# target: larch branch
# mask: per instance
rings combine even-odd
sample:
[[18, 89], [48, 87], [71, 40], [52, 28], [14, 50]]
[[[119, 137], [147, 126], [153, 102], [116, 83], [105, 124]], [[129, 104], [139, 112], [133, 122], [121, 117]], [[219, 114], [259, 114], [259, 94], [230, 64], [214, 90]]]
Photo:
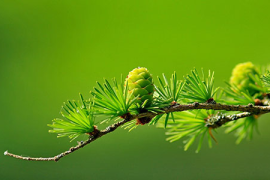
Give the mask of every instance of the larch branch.
[[34, 158], [36, 157], [26, 157], [10, 153], [7, 151], [3, 154], [5, 155], [19, 159], [33, 161], [58, 161], [62, 158], [87, 145], [101, 137], [113, 131], [122, 125], [128, 122], [137, 118], [148, 117], [152, 118], [158, 114], [163, 114], [173, 112], [177, 112], [189, 110], [199, 109], [214, 110], [237, 111], [244, 112], [236, 114], [225, 116], [220, 116], [217, 121], [210, 125], [209, 124], [206, 126], [213, 128], [217, 128], [221, 126], [230, 121], [232, 121], [257, 114], [264, 114], [270, 112], [270, 106], [255, 106], [251, 104], [247, 105], [230, 105], [220, 104], [200, 103], [196, 103], [191, 104], [176, 104], [171, 106], [167, 108], [161, 109], [164, 111], [156, 114], [151, 112], [142, 113], [137, 115], [131, 115], [127, 114], [124, 118], [124, 120], [118, 122], [107, 127], [106, 129], [99, 131], [93, 135], [90, 136], [88, 140], [84, 141], [76, 146], [72, 147], [68, 150], [57, 155], [53, 157], [44, 158], [42, 157]]

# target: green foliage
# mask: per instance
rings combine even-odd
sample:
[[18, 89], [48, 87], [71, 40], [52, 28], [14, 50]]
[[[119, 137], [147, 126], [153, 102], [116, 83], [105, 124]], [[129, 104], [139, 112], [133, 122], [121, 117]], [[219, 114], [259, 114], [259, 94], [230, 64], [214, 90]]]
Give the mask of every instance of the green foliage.
[[[92, 97], [91, 101], [85, 101], [82, 96], [80, 102], [72, 101], [65, 103], [61, 112], [65, 119], [57, 119], [53, 120], [53, 124], [47, 126], [54, 128], [49, 132], [58, 133], [58, 137], [68, 136], [69, 138], [74, 139], [80, 135], [86, 133], [90, 134], [95, 130], [94, 123], [95, 116], [106, 116], [101, 122], [108, 122], [112, 119], [116, 120], [123, 118], [130, 114], [136, 114], [152, 112], [154, 117], [141, 117], [134, 121], [127, 122], [122, 127], [130, 131], [136, 128], [140, 124], [157, 124], [157, 127], [167, 128], [168, 141], [173, 142], [185, 138], [185, 145], [184, 149], [186, 150], [198, 139], [198, 146], [196, 152], [200, 150], [205, 136], [207, 133], [209, 146], [211, 147], [213, 138], [211, 125], [213, 125], [227, 114], [238, 112], [228, 112], [208, 110], [197, 110], [189, 111], [164, 113], [164, 109], [179, 104], [187, 104], [195, 102], [204, 103], [216, 103], [216, 99], [224, 104], [246, 105], [250, 104], [257, 105], [269, 105], [270, 73], [269, 71], [262, 76], [260, 71], [252, 63], [244, 63], [236, 66], [227, 88], [217, 93], [218, 89], [214, 87], [214, 73], [210, 71], [206, 77], [202, 69], [202, 75], [200, 76], [196, 69], [192, 70], [190, 75], [185, 76], [184, 81], [178, 80], [175, 71], [169, 81], [163, 73], [163, 78], [158, 78], [158, 84], [154, 85], [151, 74], [146, 68], [136, 68], [130, 72], [125, 81], [121, 77], [121, 81], [119, 84], [114, 77], [111, 83], [105, 79], [103, 84], [97, 83], [98, 87], [95, 87], [91, 93]], [[252, 116], [239, 120], [227, 124], [227, 133], [235, 131], [237, 136], [237, 143], [240, 143], [245, 137], [252, 138], [253, 131], [257, 126], [257, 120], [258, 116]]]
[[[165, 112], [163, 110], [163, 108], [165, 108], [171, 105], [171, 102], [170, 101], [166, 101], [160, 100], [160, 98], [157, 94], [156, 96], [156, 92], [153, 94], [155, 94], [153, 98], [153, 101], [151, 105], [147, 107], [141, 106], [141, 108], [147, 110], [149, 112], [151, 112], [157, 114], [161, 112]], [[131, 109], [135, 112], [140, 113], [141, 110], [139, 108], [139, 112], [138, 109]]]
[[[269, 90], [267, 86], [267, 80], [269, 83], [270, 77], [269, 72], [266, 73], [261, 77], [262, 72], [265, 71], [264, 68], [259, 68], [252, 64], [253, 63], [247, 62], [249, 63], [242, 63], [237, 65], [234, 69], [230, 80], [230, 84], [228, 84], [228, 88], [224, 90], [226, 92], [227, 98], [224, 102], [228, 104], [248, 105], [249, 104], [258, 105], [262, 105], [265, 100], [269, 101], [265, 95]], [[258, 125], [257, 116], [254, 115], [249, 117], [237, 120], [238, 121], [228, 123], [227, 126], [226, 133], [234, 132], [237, 137], [236, 143], [238, 144], [245, 138], [252, 139], [254, 129], [257, 129]], [[262, 103], [260, 104], [256, 104], [256, 101]]]
[[251, 116], [246, 118], [240, 119], [234, 122], [231, 122], [227, 125], [228, 127], [225, 132], [228, 133], [235, 132], [236, 138], [237, 136], [236, 144], [238, 144], [245, 138], [249, 138], [247, 139], [251, 140], [253, 136], [253, 132], [255, 128], [259, 133], [258, 128], [258, 124], [257, 117], [253, 116]]
[[[177, 80], [177, 76], [176, 72], [174, 72], [171, 77], [169, 82], [168, 80], [164, 74], [163, 73], [163, 77], [164, 83], [161, 78], [157, 77], [159, 82], [159, 86], [156, 86], [155, 84], [155, 89], [157, 93], [157, 97], [155, 99], [156, 101], [154, 102], [159, 102], [158, 106], [164, 105], [164, 107], [175, 104], [179, 101], [181, 97], [181, 93], [185, 82]], [[170, 116], [174, 121], [174, 117], [173, 112], [170, 113], [166, 114], [166, 116], [164, 126], [166, 127]], [[151, 124], [156, 124], [157, 122], [164, 114], [162, 114], [154, 117], [150, 123]]]
[[[236, 66], [233, 71], [233, 74], [230, 80], [230, 84], [228, 83], [227, 82], [228, 88], [224, 90], [227, 96], [226, 103], [231, 104], [247, 105], [248, 104], [255, 104], [255, 99], [260, 99], [262, 100], [264, 95], [262, 95], [268, 92], [267, 82], [266, 84], [265, 81], [267, 81], [267, 73], [263, 76], [261, 78], [261, 74], [263, 70], [258, 70], [261, 69], [255, 66], [251, 63], [243, 63]], [[240, 71], [242, 72], [237, 72]], [[230, 98], [232, 99], [227, 99]]]
[[215, 90], [214, 85], [214, 71], [212, 74], [209, 69], [209, 72], [207, 77], [206, 78], [202, 69], [202, 77], [199, 76], [199, 74], [196, 69], [195, 69], [191, 71], [191, 75], [187, 75], [185, 78], [185, 85], [183, 89], [183, 98], [186, 98], [189, 103], [196, 102], [202, 103], [206, 102], [210, 99], [213, 98], [218, 89], [217, 87]]
[[[231, 84], [227, 83], [228, 87], [229, 88], [224, 89], [225, 94], [226, 92], [227, 98], [226, 100], [223, 101], [226, 102], [228, 104], [233, 104], [246, 105], [252, 103], [250, 104], [255, 104], [254, 97], [250, 95], [250, 94], [247, 90], [243, 89], [239, 89], [238, 87], [233, 84]], [[231, 98], [232, 99], [227, 99], [229, 98]]]
[[48, 132], [52, 133], [56, 133], [59, 135], [56, 137], [64, 137], [68, 136], [71, 140], [73, 140], [79, 136], [79, 135], [87, 133], [91, 133], [94, 129], [94, 124], [93, 105], [93, 101], [87, 102], [84, 100], [82, 95], [80, 93], [81, 100], [79, 101], [66, 101], [68, 102], [63, 105], [61, 112], [62, 117], [63, 115], [63, 119], [58, 118], [54, 119], [52, 124], [48, 124], [48, 126], [54, 128]]
[[266, 86], [267, 92], [268, 94], [270, 91], [270, 71], [268, 71], [261, 77], [263, 78], [261, 78], [265, 86]]
[[[209, 110], [210, 111], [204, 110], [195, 110], [191, 111], [179, 112], [174, 113], [175, 115], [175, 122], [170, 121], [168, 122], [166, 135], [170, 136], [165, 140], [172, 142], [179, 140], [183, 138], [187, 138], [184, 142], [185, 146], [184, 145], [184, 150], [188, 150], [188, 149], [194, 142], [197, 138], [199, 139], [199, 143], [196, 152], [199, 152], [201, 148], [204, 137], [207, 132], [208, 136], [208, 139], [209, 147], [212, 147], [212, 143], [211, 136], [209, 129], [206, 125], [206, 120], [210, 117], [214, 115], [215, 111]], [[162, 119], [164, 120], [158, 122], [157, 126], [158, 128], [162, 128], [164, 127], [164, 123], [166, 123], [166, 119]]]
[[140, 125], [136, 124], [136, 121], [131, 121], [127, 123], [125, 123], [122, 127], [122, 128], [127, 129], [128, 129], [129, 132], [133, 130], [139, 126]]
[[116, 79], [114, 78], [112, 82], [112, 84], [110, 84], [108, 80], [104, 79], [104, 83], [102, 86], [98, 81], [97, 83], [99, 88], [94, 88], [94, 91], [90, 93], [93, 95], [95, 103], [95, 112], [96, 114], [109, 116], [109, 120], [114, 119], [120, 116], [122, 116], [128, 113], [129, 113], [129, 109], [135, 102], [137, 98], [133, 96], [133, 93], [128, 93], [128, 90], [129, 84], [124, 85], [123, 78], [121, 78], [121, 82], [119, 85]]
[[181, 96], [181, 92], [183, 88], [185, 82], [177, 80], [177, 75], [175, 71], [172, 75], [172, 77], [171, 77], [169, 82], [164, 74], [163, 73], [163, 77], [164, 83], [161, 78], [157, 77], [159, 82], [159, 86], [156, 86], [155, 84], [155, 89], [158, 94], [160, 101], [168, 102], [166, 101], [173, 102], [177, 103]]
[[249, 74], [250, 80], [251, 78], [254, 83], [248, 85], [257, 93], [254, 93], [255, 97], [261, 95], [259, 94], [266, 93], [267, 91], [267, 83], [264, 83], [262, 80], [261, 73], [259, 70], [259, 73], [254, 75], [255, 74]]

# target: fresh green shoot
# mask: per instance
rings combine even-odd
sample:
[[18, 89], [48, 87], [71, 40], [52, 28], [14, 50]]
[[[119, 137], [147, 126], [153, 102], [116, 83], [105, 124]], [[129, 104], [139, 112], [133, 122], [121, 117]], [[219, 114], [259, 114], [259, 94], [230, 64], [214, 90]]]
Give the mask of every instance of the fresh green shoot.
[[164, 112], [162, 109], [171, 105], [172, 105], [172, 100], [170, 99], [167, 100], [160, 97], [158, 93], [155, 91], [154, 93], [153, 100], [152, 104], [148, 107], [145, 108], [147, 111], [155, 113]]
[[[184, 150], [188, 150], [189, 147], [194, 143], [195, 139], [199, 137], [200, 135], [199, 141], [198, 148], [197, 146], [196, 152], [200, 151], [205, 134], [207, 133], [210, 139], [208, 139], [209, 147], [212, 147], [212, 142], [211, 137], [213, 138], [211, 131], [206, 125], [206, 120], [215, 112], [210, 110], [211, 111], [203, 110], [195, 110], [191, 111], [179, 112], [175, 113], [175, 122], [167, 121], [167, 129], [168, 129], [166, 133], [169, 137], [166, 140], [170, 142], [173, 142], [181, 139], [186, 137], [188, 139], [184, 141], [185, 147], [184, 145]], [[166, 119], [161, 120], [157, 123], [157, 127], [162, 128], [163, 128], [165, 123], [166, 123]]]
[[270, 91], [270, 71], [266, 72], [262, 77], [263, 78], [261, 78], [264, 83], [264, 85], [265, 85], [267, 89], [267, 93], [269, 93]]
[[[157, 92], [154, 92], [153, 100], [151, 104], [146, 107], [144, 106], [147, 102], [147, 100], [145, 101], [144, 102], [142, 105], [136, 104], [136, 106], [133, 106], [129, 109], [131, 114], [139, 114], [139, 113], [144, 111], [147, 112], [151, 112], [155, 114], [158, 114], [164, 112], [163, 108], [165, 108], [171, 105], [172, 105], [171, 100], [171, 99], [167, 101], [163, 99], [161, 99]], [[157, 119], [155, 118], [160, 116], [155, 116], [151, 122], [149, 123], [152, 124], [156, 124], [152, 122], [154, 121], [153, 120]], [[165, 115], [163, 114], [159, 115], [161, 116]]]
[[[249, 75], [250, 79], [252, 79], [254, 83], [251, 83], [249, 84], [250, 88], [251, 88], [260, 93], [267, 93], [268, 89], [267, 86], [267, 74], [265, 74], [266, 76], [260, 77], [257, 73], [256, 75], [250, 74]], [[270, 81], [270, 76], [269, 79]]]
[[214, 71], [212, 74], [209, 69], [209, 72], [207, 77], [205, 77], [203, 69], [202, 70], [202, 77], [199, 76], [199, 74], [196, 69], [195, 69], [191, 71], [191, 75], [187, 75], [185, 78], [185, 85], [183, 88], [183, 93], [182, 97], [186, 99], [189, 103], [196, 102], [202, 103], [207, 102], [213, 98], [218, 89], [217, 87], [215, 90], [214, 85]]
[[228, 104], [235, 104], [242, 105], [255, 104], [254, 97], [250, 95], [250, 94], [247, 90], [243, 89], [242, 90], [240, 89], [236, 86], [232, 84], [227, 83], [228, 87], [229, 88], [224, 89], [224, 91], [228, 98], [232, 98], [230, 99], [223, 100]]
[[[164, 114], [160, 114], [158, 115], [157, 115], [150, 121], [149, 125], [154, 125], [155, 124], [162, 118]], [[165, 127], [165, 122], [164, 125]]]
[[140, 125], [136, 124], [136, 121], [131, 121], [127, 123], [126, 123], [122, 126], [120, 126], [126, 130], [127, 128], [129, 132], [130, 132], [135, 129]]
[[175, 71], [172, 75], [169, 82], [168, 80], [164, 74], [163, 73], [163, 77], [164, 83], [161, 78], [157, 77], [157, 78], [159, 82], [159, 86], [156, 86], [155, 84], [155, 89], [159, 96], [160, 100], [165, 101], [170, 101], [173, 103], [177, 103], [181, 96], [181, 92], [183, 88], [185, 82], [177, 80], [177, 75]]
[[48, 131], [51, 133], [56, 133], [59, 135], [56, 137], [64, 137], [68, 136], [71, 140], [71, 141], [78, 137], [79, 136], [86, 133], [90, 133], [94, 131], [94, 129], [93, 102], [87, 102], [84, 100], [82, 95], [80, 94], [81, 101], [66, 101], [68, 102], [63, 105], [61, 112], [62, 117], [63, 115], [63, 119], [58, 118], [54, 119], [52, 124], [48, 124], [48, 126], [53, 128], [54, 129]]
[[236, 144], [238, 144], [245, 138], [247, 138], [249, 140], [251, 140], [253, 136], [253, 132], [255, 128], [259, 134], [258, 128], [258, 124], [257, 117], [255, 116], [251, 116], [246, 118], [237, 120], [238, 121], [228, 123], [228, 127], [225, 132], [228, 133], [235, 132], [236, 138], [237, 136]]
[[[161, 78], [157, 77], [159, 83], [159, 87], [155, 85], [155, 89], [157, 93], [157, 96], [156, 101], [158, 102], [162, 102], [167, 106], [175, 104], [179, 101], [181, 97], [181, 93], [184, 86], [184, 82], [182, 81], [177, 80], [177, 76], [176, 72], [174, 72], [171, 77], [169, 82], [168, 80], [164, 74], [163, 75], [163, 82]], [[167, 123], [170, 117], [174, 122], [174, 117], [173, 113], [167, 113], [166, 116], [164, 125], [166, 129]], [[164, 115], [157, 115], [150, 123], [150, 124], [154, 124]]]
[[112, 82], [112, 86], [105, 78], [104, 83], [102, 86], [98, 81], [97, 83], [99, 87], [100, 88], [94, 88], [94, 91], [90, 93], [94, 96], [95, 106], [96, 113], [102, 115], [109, 116], [108, 120], [114, 119], [118, 117], [120, 117], [128, 113], [129, 113], [129, 109], [134, 103], [137, 97], [133, 98], [132, 97], [132, 93], [128, 93], [128, 84], [124, 85], [123, 78], [121, 78], [121, 82], [119, 85], [117, 82], [115, 78], [114, 78]]

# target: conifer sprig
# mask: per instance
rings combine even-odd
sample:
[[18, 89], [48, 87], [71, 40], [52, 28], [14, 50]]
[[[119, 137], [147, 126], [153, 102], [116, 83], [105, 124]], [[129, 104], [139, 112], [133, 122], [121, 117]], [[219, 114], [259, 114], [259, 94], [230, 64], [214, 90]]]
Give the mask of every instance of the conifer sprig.
[[203, 69], [202, 70], [202, 77], [200, 77], [198, 71], [195, 69], [191, 71], [191, 75], [187, 75], [185, 78], [185, 85], [183, 89], [183, 97], [186, 98], [189, 103], [196, 102], [206, 102], [211, 101], [218, 89], [219, 88], [214, 88], [214, 72], [211, 73], [211, 72], [209, 69], [208, 76], [205, 77]]
[[[161, 78], [157, 77], [159, 83], [159, 87], [155, 85], [155, 89], [157, 93], [156, 100], [159, 103], [164, 105], [164, 107], [167, 106], [175, 104], [179, 102], [181, 98], [181, 93], [184, 86], [184, 82], [177, 79], [177, 75], [176, 72], [174, 72], [171, 77], [169, 82], [168, 80], [164, 74], [163, 75], [163, 81]], [[166, 129], [167, 123], [170, 117], [174, 122], [174, 117], [173, 112], [172, 112], [165, 115], [165, 121], [164, 125]], [[160, 115], [158, 115], [154, 117], [150, 123], [150, 124], [154, 124], [158, 122], [158, 121], [164, 114]]]
[[71, 140], [72, 141], [73, 140], [82, 134], [94, 132], [94, 118], [93, 103], [92, 101], [86, 102], [81, 94], [80, 95], [80, 101], [66, 101], [68, 102], [63, 105], [61, 112], [62, 117], [63, 115], [63, 119], [58, 118], [54, 119], [52, 124], [48, 124], [48, 126], [54, 128], [48, 132], [52, 133], [56, 133], [59, 135], [56, 137], [64, 137], [68, 136]]
[[[210, 128], [214, 129], [220, 127], [226, 123], [231, 121], [235, 121], [241, 118], [252, 116], [254, 114], [260, 114], [270, 113], [270, 106], [255, 106], [249, 105], [245, 106], [235, 105], [216, 104], [202, 103], [192, 103], [194, 104], [181, 105], [177, 104], [172, 106], [165, 109], [163, 113], [168, 112], [172, 112], [192, 110], [197, 109], [197, 110], [202, 109], [208, 110], [211, 109], [219, 111], [219, 110], [234, 111], [241, 111], [244, 113], [235, 113], [231, 115], [227, 116], [217, 116], [211, 119], [211, 121], [207, 120], [206, 125]], [[14, 154], [7, 151], [4, 154], [7, 156], [13, 157], [19, 159], [33, 161], [57, 161], [66, 156], [81, 148], [90, 143], [109, 133], [114, 131], [121, 126], [138, 118], [147, 117], [152, 117], [155, 115], [149, 112], [148, 113], [144, 113], [136, 115], [132, 115], [126, 116], [124, 120], [115, 123], [102, 130], [97, 130], [95, 134], [91, 136], [85, 141], [78, 144], [77, 146], [69, 148], [70, 149], [52, 157], [45, 158], [39, 157], [38, 158], [34, 157], [28, 157]]]
[[184, 82], [177, 79], [177, 75], [175, 71], [172, 75], [169, 82], [168, 80], [164, 74], [163, 75], [163, 82], [161, 78], [157, 77], [159, 83], [159, 87], [155, 85], [155, 89], [158, 94], [160, 101], [168, 102], [169, 101], [173, 103], [174, 101], [175, 103], [179, 101], [181, 97], [181, 92], [183, 88], [184, 84]]
[[260, 94], [267, 93], [267, 83], [264, 82], [264, 78], [268, 79], [266, 78], [268, 77], [263, 76], [260, 74], [249, 74], [249, 78], [253, 80], [252, 81], [255, 83], [251, 83], [249, 84], [250, 88], [253, 88], [256, 92], [257, 90], [256, 95], [259, 96]]
[[[185, 152], [194, 142], [198, 137], [199, 139], [199, 143], [197, 147], [196, 152], [200, 151], [205, 134], [209, 135], [208, 136], [208, 141], [209, 147], [212, 147], [212, 142], [211, 137], [214, 138], [211, 131], [206, 125], [207, 119], [214, 115], [215, 111], [211, 110], [207, 111], [208, 110], [194, 110], [192, 111], [178, 112], [174, 113], [175, 115], [175, 122], [169, 121], [167, 127], [167, 131], [165, 134], [169, 136], [166, 140], [170, 142], [173, 142], [179, 140], [183, 138], [186, 138], [186, 140], [182, 142], [185, 144], [184, 148]], [[158, 122], [157, 127], [162, 128], [166, 122], [165, 120]]]
[[132, 96], [133, 95], [132, 93], [128, 93], [128, 83], [124, 86], [124, 82], [122, 77], [119, 85], [117, 81], [114, 77], [112, 84], [107, 80], [104, 80], [104, 84], [102, 85], [98, 82], [97, 81], [98, 87], [93, 89], [95, 90], [91, 92], [94, 98], [95, 104], [95, 108], [96, 114], [102, 115], [109, 116], [109, 120], [117, 118], [129, 113], [129, 108], [133, 105], [137, 98]]
[[261, 78], [265, 85], [267, 89], [267, 93], [270, 93], [270, 71], [269, 70], [261, 77], [263, 78]]
[[227, 99], [226, 99], [223, 101], [229, 104], [233, 104], [246, 105], [252, 103], [250, 104], [255, 104], [254, 97], [250, 95], [249, 91], [245, 89], [239, 89], [236, 85], [227, 83], [228, 87], [229, 88], [225, 88], [224, 91], [226, 93]]
[[[5, 155], [25, 160], [44, 161], [57, 161], [61, 158], [86, 145], [121, 126], [130, 129], [135, 129], [138, 125], [151, 124], [157, 124], [158, 127], [167, 127], [168, 140], [171, 142], [186, 138], [184, 150], [186, 150], [199, 138], [199, 142], [196, 152], [200, 150], [205, 135], [208, 134], [208, 141], [210, 148], [212, 145], [212, 139], [216, 140], [212, 134], [212, 130], [227, 124], [228, 128], [226, 132], [231, 132], [235, 131], [237, 136], [237, 143], [239, 143], [246, 137], [252, 138], [253, 132], [257, 127], [258, 119], [262, 114], [270, 113], [270, 98], [269, 89], [270, 75], [269, 70], [264, 76], [251, 62], [237, 65], [233, 71], [230, 81], [229, 88], [224, 90], [225, 94], [221, 93], [220, 99], [216, 96], [218, 88], [214, 88], [214, 73], [209, 72], [206, 77], [203, 72], [201, 77], [195, 68], [182, 82], [177, 79], [176, 73], [173, 74], [169, 82], [163, 74], [163, 80], [158, 77], [159, 86], [155, 86], [155, 92], [152, 77], [147, 68], [136, 68], [128, 74], [125, 84], [122, 77], [120, 85], [114, 78], [111, 83], [105, 79], [103, 85], [97, 82], [98, 86], [91, 94], [93, 97], [86, 102], [80, 94], [80, 101], [69, 101], [64, 104], [61, 112], [63, 119], [55, 119], [52, 124], [47, 125], [53, 128], [50, 132], [58, 134], [58, 138], [67, 136], [72, 140], [85, 133], [89, 135], [89, 139], [74, 147], [56, 156], [48, 158], [38, 158], [26, 157], [10, 153], [6, 151]], [[112, 119], [124, 119], [109, 126], [103, 130], [98, 130], [94, 123], [95, 117], [102, 115], [107, 116], [105, 121]], [[214, 100], [218, 99], [218, 103]]]
[[236, 144], [238, 144], [245, 138], [247, 138], [249, 140], [251, 140], [252, 139], [254, 130], [255, 130], [259, 133], [258, 127], [258, 123], [257, 118], [259, 117], [252, 115], [254, 116], [247, 117], [234, 122], [230, 122], [227, 126], [227, 129], [224, 131], [227, 133], [235, 132], [236, 138], [237, 136]]

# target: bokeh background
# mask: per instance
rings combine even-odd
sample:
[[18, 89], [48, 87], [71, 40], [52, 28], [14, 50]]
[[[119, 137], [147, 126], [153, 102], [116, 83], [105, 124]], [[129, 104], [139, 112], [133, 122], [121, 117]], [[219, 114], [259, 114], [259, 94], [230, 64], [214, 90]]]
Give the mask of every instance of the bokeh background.
[[[205, 0], [201, 1], [175, 0], [138, 0], [134, 1], [124, 0], [107, 0], [103, 1], [85, 0], [0, 0], [0, 113], [1, 117], [0, 142], [0, 152], [8, 151], [29, 156], [53, 156], [77, 144], [65, 138], [57, 139], [55, 134], [49, 134], [47, 125], [56, 117], [60, 117], [59, 113], [62, 103], [68, 99], [78, 99], [79, 91], [89, 98], [89, 91], [95, 86], [95, 82], [107, 78], [119, 77], [126, 74], [135, 67], [146, 66], [155, 77], [164, 73], [169, 76], [173, 71], [177, 71], [179, 78], [188, 73], [194, 67], [215, 70], [215, 82], [217, 86], [225, 86], [224, 81], [228, 80], [232, 69], [237, 63], [250, 61], [261, 66], [270, 62], [270, 0], [229, 0], [225, 1]], [[223, 128], [218, 129], [217, 139], [219, 143], [210, 150], [205, 142], [200, 153], [196, 155], [194, 146], [187, 152], [183, 152], [183, 143], [179, 141], [174, 143], [165, 142], [164, 129], [157, 129], [153, 126], [142, 126], [129, 133], [125, 130], [120, 129], [106, 136], [57, 162], [27, 162], [0, 155], [0, 180], [31, 179], [49, 180], [68, 179], [118, 180], [125, 179], [135, 180], [140, 179], [239, 179], [270, 179], [270, 126], [269, 115], [264, 115], [259, 121], [260, 136], [256, 134], [252, 142], [244, 141], [239, 145], [235, 145], [235, 138], [233, 134], [226, 135]], [[84, 140], [87, 136], [82, 136], [79, 140]]]

